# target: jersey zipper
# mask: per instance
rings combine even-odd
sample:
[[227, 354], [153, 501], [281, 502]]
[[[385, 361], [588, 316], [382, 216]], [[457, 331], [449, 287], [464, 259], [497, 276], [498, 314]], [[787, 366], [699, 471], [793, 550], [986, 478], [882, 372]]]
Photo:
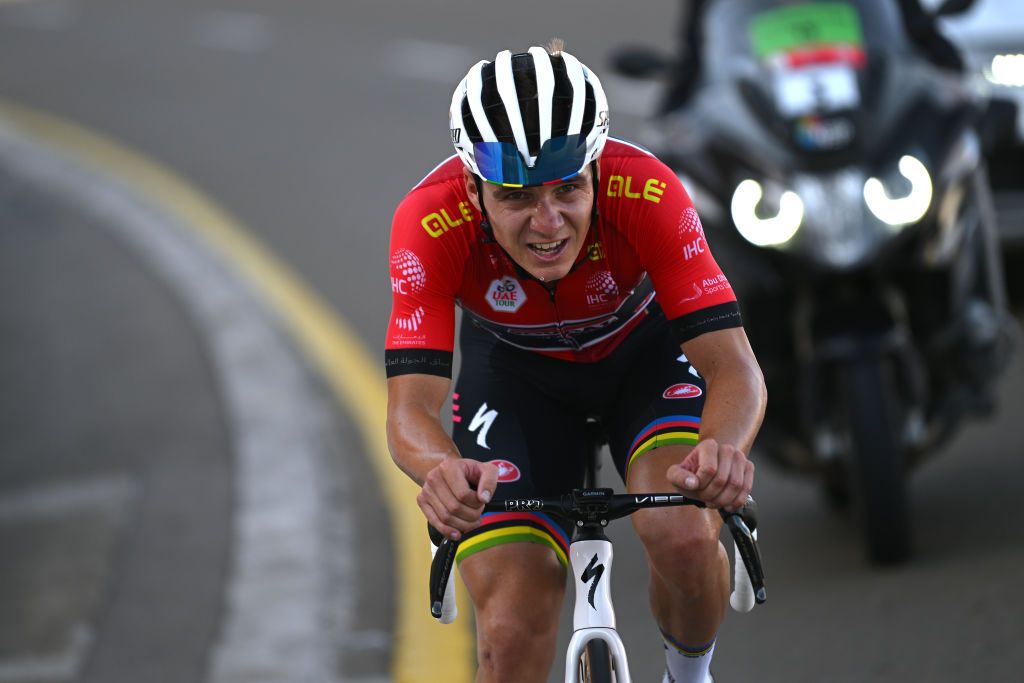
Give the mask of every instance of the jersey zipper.
[[561, 340], [568, 346], [577, 351], [582, 348], [580, 342], [565, 331], [563, 322], [559, 313], [556, 295], [557, 281], [551, 283], [541, 282], [542, 286], [547, 290], [555, 313], [556, 329]]

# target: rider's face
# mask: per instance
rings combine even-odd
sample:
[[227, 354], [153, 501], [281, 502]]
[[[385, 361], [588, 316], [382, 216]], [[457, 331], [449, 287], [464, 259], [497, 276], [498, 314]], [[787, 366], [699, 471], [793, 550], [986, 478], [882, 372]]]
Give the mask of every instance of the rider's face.
[[[593, 169], [589, 166], [577, 176], [567, 181], [541, 187], [509, 188], [482, 182], [484, 205], [496, 240], [519, 265], [536, 278], [546, 281], [554, 281], [568, 274], [584, 243], [591, 219], [594, 196], [592, 177]], [[480, 210], [480, 203], [474, 178], [467, 170], [466, 183], [471, 201]]]

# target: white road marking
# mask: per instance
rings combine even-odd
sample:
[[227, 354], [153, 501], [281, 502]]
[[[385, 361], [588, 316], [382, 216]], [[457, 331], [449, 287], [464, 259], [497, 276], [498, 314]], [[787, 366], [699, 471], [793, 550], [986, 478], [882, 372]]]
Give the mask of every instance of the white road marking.
[[93, 639], [91, 632], [83, 623], [72, 629], [69, 643], [63, 651], [31, 657], [0, 658], [0, 683], [24, 683], [28, 681], [46, 681], [50, 683], [69, 683], [77, 678], [85, 655]]
[[137, 487], [128, 476], [113, 475], [48, 484], [8, 493], [0, 497], [0, 523], [33, 519], [49, 519], [71, 515], [91, 509], [121, 510], [131, 497], [137, 493]]
[[[195, 321], [220, 387], [234, 446], [236, 498], [232, 571], [227, 581], [225, 612], [218, 641], [211, 647], [209, 683], [237, 683], [257, 681], [340, 681], [334, 644], [343, 641], [355, 622], [353, 598], [347, 589], [356, 584], [353, 556], [353, 523], [347, 510], [332, 508], [330, 501], [345, 500], [345, 480], [328, 471], [335, 452], [332, 406], [310, 377], [304, 360], [261, 300], [237, 276], [231, 267], [163, 205], [125, 185], [124, 180], [89, 167], [6, 124], [0, 110], [0, 154], [21, 179], [46, 186], [86, 212], [137, 253], [178, 296]], [[97, 487], [76, 496], [66, 492], [7, 503], [8, 514], [25, 514], [30, 510], [64, 509], [97, 496]], [[58, 674], [68, 661], [60, 658], [11, 663], [11, 668], [52, 667]]]

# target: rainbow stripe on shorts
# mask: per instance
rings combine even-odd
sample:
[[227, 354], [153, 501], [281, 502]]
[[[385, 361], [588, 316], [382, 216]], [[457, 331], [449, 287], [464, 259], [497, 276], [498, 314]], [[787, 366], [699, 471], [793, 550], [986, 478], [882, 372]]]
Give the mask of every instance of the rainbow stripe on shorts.
[[459, 544], [456, 554], [456, 561], [461, 563], [465, 558], [499, 544], [517, 542], [529, 542], [548, 546], [553, 550], [563, 566], [568, 566], [568, 554], [569, 538], [565, 531], [546, 514], [537, 512], [499, 512], [484, 514], [481, 520], [481, 526], [469, 533]]
[[643, 454], [657, 447], [676, 444], [682, 444], [694, 446], [698, 443], [701, 420], [699, 416], [676, 415], [659, 418], [646, 425], [639, 433], [630, 446], [625, 475], [634, 461]]

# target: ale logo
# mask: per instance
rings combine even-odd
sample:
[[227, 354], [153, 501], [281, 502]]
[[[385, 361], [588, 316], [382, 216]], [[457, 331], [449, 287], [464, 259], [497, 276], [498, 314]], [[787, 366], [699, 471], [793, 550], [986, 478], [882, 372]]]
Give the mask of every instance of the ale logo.
[[498, 467], [498, 483], [508, 483], [516, 481], [521, 478], [521, 473], [518, 467], [512, 462], [502, 459], [496, 459], [488, 461]]
[[697, 385], [686, 383], [679, 383], [668, 387], [663, 393], [663, 398], [670, 399], [681, 399], [696, 398], [702, 395], [702, 389]]
[[526, 296], [519, 282], [515, 279], [506, 277], [500, 280], [492, 281], [486, 295], [487, 302], [494, 311], [501, 312], [516, 313], [526, 300]]

